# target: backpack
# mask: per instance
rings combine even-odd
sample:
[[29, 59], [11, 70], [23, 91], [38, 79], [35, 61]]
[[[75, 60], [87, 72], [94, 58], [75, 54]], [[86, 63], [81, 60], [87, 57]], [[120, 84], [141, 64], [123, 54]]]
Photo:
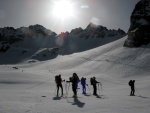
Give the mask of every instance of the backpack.
[[91, 85], [93, 85], [93, 78], [91, 76], [90, 81]]
[[56, 74], [55, 79], [56, 84], [60, 84], [61, 83], [61, 79], [58, 74], [57, 76]]
[[80, 81], [78, 75], [75, 73], [73, 73], [72, 80], [74, 80], [78, 83]]
[[129, 87], [130, 85], [131, 87], [132, 81], [131, 79], [128, 83]]

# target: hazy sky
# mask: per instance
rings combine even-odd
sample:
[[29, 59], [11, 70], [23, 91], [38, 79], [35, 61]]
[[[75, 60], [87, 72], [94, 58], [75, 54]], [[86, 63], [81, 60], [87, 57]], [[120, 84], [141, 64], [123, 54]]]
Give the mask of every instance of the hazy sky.
[[[136, 3], [141, 0], [67, 0], [69, 1], [69, 5], [59, 5], [63, 2], [60, 3], [61, 0], [0, 0], [0, 28], [10, 26], [15, 28], [24, 27], [22, 26], [27, 27], [31, 25], [39, 24], [57, 33], [68, 31], [70, 32], [71, 30], [72, 29], [80, 27], [84, 29], [86, 28], [88, 24], [92, 21], [99, 25], [101, 25], [105, 26], [109, 29], [116, 29], [120, 28], [126, 31], [129, 29], [130, 23], [130, 16], [134, 8]], [[65, 15], [56, 14], [56, 13], [60, 13], [60, 11], [64, 11], [62, 12], [65, 13], [66, 18], [62, 18], [60, 17]], [[58, 7], [58, 6], [62, 8], [60, 10]]]

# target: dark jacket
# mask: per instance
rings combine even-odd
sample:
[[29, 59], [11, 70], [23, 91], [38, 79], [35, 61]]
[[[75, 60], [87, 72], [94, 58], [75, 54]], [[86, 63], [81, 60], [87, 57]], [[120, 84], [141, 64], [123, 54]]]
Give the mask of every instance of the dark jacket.
[[96, 84], [100, 82], [96, 81], [96, 79], [93, 79], [93, 85], [97, 85]]

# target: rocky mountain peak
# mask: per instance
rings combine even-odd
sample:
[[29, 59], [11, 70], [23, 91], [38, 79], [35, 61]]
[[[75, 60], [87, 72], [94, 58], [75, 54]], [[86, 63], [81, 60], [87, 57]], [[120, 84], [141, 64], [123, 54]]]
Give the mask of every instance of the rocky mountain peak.
[[130, 23], [131, 23], [130, 27], [128, 31], [128, 37], [126, 41], [125, 42], [124, 46], [131, 47], [138, 47], [142, 45], [148, 45], [146, 44], [150, 43], [150, 0], [142, 0], [138, 2], [135, 7], [131, 15], [130, 19]]

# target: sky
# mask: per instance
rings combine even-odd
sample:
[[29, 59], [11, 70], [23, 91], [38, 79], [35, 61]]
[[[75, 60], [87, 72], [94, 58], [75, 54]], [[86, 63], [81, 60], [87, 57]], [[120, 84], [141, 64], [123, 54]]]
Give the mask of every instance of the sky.
[[141, 0], [0, 0], [0, 28], [7, 27], [7, 26], [16, 28], [23, 27], [28, 27], [29, 25], [33, 25], [38, 24], [57, 33], [64, 32], [68, 31], [69, 32], [73, 29], [81, 27], [81, 28], [85, 29], [90, 22], [94, 22], [95, 24], [104, 26], [108, 28], [109, 29], [116, 29], [120, 28], [127, 32], [129, 28], [130, 24], [130, 16], [134, 8], [136, 3]]

